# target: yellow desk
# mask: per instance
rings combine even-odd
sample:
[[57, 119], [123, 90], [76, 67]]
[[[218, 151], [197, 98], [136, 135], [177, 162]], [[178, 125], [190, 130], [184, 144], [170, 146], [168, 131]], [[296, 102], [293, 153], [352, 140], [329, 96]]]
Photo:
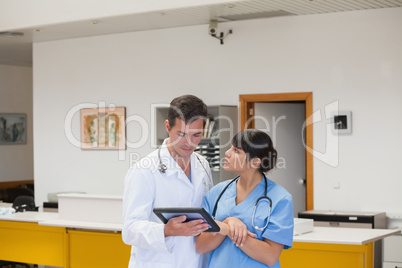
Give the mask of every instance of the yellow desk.
[[130, 257], [131, 247], [123, 243], [121, 235], [122, 223], [111, 223], [87, 221], [71, 220], [62, 219], [58, 218], [38, 223], [42, 225], [66, 228], [69, 240], [68, 249], [68, 261], [71, 268], [100, 268], [104, 267], [107, 268], [111, 267], [116, 268], [127, 268]]
[[374, 242], [388, 236], [401, 232], [397, 230], [381, 229], [338, 228], [324, 227], [314, 227], [313, 232], [300, 235], [294, 237], [294, 244], [292, 248], [287, 250], [283, 250], [280, 258], [281, 266], [288, 268], [340, 268], [374, 268], [373, 264], [374, 252]]
[[[4, 260], [40, 264], [45, 264], [53, 266], [68, 267], [68, 236], [65, 228], [58, 227], [42, 226], [38, 225], [38, 213], [32, 212], [30, 213], [23, 213], [4, 216], [0, 216], [0, 260]], [[46, 219], [54, 217], [54, 215], [41, 214], [41, 219]]]
[[108, 233], [96, 231], [68, 230], [69, 240], [69, 259], [70, 267], [75, 268], [88, 268], [92, 267], [101, 268], [99, 267], [127, 268], [129, 263], [131, 246], [124, 244], [122, 240], [121, 233]]
[[295, 242], [293, 247], [291, 249], [282, 251], [280, 262], [282, 267], [291, 268], [310, 268], [321, 267], [330, 268], [373, 268], [373, 242], [363, 245], [352, 245], [330, 244], [311, 243]]
[[[127, 268], [129, 260], [131, 247], [123, 243], [120, 232], [121, 224], [76, 221], [57, 220], [57, 213], [43, 212], [26, 212], [5, 216], [0, 216], [0, 259], [14, 261], [70, 268], [121, 268]], [[282, 267], [291, 268], [340, 268], [373, 268], [373, 242], [388, 236], [400, 233], [398, 230], [318, 227], [314, 227], [313, 232], [300, 235], [294, 237], [294, 246], [290, 249], [283, 251], [280, 259]]]
[[[129, 263], [131, 247], [123, 243], [120, 232], [107, 230], [110, 225], [98, 223], [87, 223], [81, 224], [88, 227], [93, 226], [98, 230], [91, 231], [80, 229], [79, 230], [67, 228], [66, 226], [50, 226], [37, 224], [48, 221], [52, 221], [56, 219], [58, 213], [40, 212], [26, 212], [4, 216], [0, 216], [0, 260], [4, 260], [45, 265], [69, 268], [104, 268], [127, 268]], [[101, 230], [102, 226], [105, 226], [105, 230]]]

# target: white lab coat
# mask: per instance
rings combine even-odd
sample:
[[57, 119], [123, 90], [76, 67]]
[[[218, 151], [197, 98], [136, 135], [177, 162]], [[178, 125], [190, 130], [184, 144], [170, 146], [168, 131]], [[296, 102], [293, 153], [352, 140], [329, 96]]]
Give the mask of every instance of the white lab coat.
[[212, 175], [207, 161], [201, 156], [197, 154], [205, 168], [203, 168], [195, 153], [191, 154], [191, 182], [169, 153], [165, 141], [160, 150], [161, 161], [169, 168], [162, 174], [157, 168], [159, 164], [158, 149], [139, 161], [128, 172], [125, 179], [125, 186], [123, 202], [123, 228], [122, 233], [123, 241], [132, 246], [129, 268], [148, 268], [152, 267], [163, 268], [202, 268], [206, 266], [206, 256], [200, 256], [195, 249], [195, 238], [179, 236], [169, 237], [164, 237], [164, 225], [153, 213], [153, 207], [201, 207], [205, 195], [212, 186]]

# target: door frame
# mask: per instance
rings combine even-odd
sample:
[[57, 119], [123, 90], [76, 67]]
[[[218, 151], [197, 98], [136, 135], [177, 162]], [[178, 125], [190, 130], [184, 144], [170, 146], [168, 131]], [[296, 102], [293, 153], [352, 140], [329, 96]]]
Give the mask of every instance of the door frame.
[[263, 94], [253, 94], [239, 95], [239, 110], [240, 116], [239, 129], [243, 130], [247, 128], [254, 128], [254, 121], [253, 117], [255, 114], [255, 110], [254, 103], [279, 102], [305, 101], [305, 116], [306, 120], [305, 137], [305, 142], [306, 146], [309, 150], [306, 149], [306, 210], [313, 210], [314, 206], [313, 191], [313, 154], [312, 156], [313, 148], [313, 133], [312, 116], [313, 112], [312, 99], [312, 92], [298, 92], [296, 93], [285, 93]]

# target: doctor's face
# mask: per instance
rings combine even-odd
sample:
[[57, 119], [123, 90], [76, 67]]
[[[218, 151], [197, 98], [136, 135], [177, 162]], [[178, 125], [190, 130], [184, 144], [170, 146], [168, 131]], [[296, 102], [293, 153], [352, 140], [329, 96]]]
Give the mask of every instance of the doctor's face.
[[198, 119], [189, 124], [185, 124], [185, 122], [178, 118], [176, 118], [175, 125], [170, 128], [168, 120], [165, 121], [165, 125], [170, 137], [169, 139], [168, 146], [169, 151], [173, 157], [179, 156], [186, 159], [190, 157], [192, 153], [196, 148], [201, 140], [203, 132], [203, 119]]

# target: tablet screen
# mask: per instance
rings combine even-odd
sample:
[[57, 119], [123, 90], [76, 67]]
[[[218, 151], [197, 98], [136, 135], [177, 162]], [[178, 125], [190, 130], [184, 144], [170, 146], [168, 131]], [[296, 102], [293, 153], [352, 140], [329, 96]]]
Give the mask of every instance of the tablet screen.
[[186, 222], [199, 219], [203, 219], [205, 223], [206, 221], [201, 214], [197, 213], [162, 213], [163, 217], [168, 220], [172, 219], [170, 218], [178, 217], [184, 215], [186, 215], [186, 219], [185, 222]]
[[186, 215], [186, 222], [199, 219], [203, 219], [207, 223], [209, 224], [210, 228], [205, 232], [219, 232], [220, 228], [212, 218], [203, 208], [185, 207], [178, 207], [174, 208], [170, 207], [171, 208], [154, 208], [154, 212], [157, 217], [165, 224], [172, 218], [184, 215]]

